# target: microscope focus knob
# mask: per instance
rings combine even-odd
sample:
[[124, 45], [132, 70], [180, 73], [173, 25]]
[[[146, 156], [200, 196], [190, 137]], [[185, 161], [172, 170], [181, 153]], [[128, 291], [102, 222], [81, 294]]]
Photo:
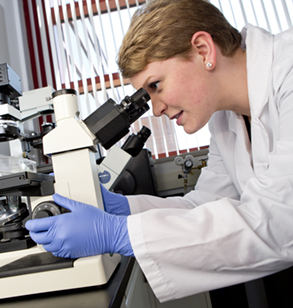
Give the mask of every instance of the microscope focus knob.
[[50, 201], [46, 201], [37, 205], [34, 209], [32, 215], [32, 219], [49, 217], [52, 216], [60, 215], [62, 212], [60, 206], [55, 203], [56, 202]]

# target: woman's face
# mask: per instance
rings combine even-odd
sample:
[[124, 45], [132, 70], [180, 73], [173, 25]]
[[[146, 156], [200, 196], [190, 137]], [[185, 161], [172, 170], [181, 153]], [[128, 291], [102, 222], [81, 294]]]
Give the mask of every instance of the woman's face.
[[176, 119], [177, 125], [183, 126], [186, 133], [190, 134], [194, 133], [200, 129], [207, 123], [214, 112], [218, 110], [217, 107], [216, 87], [212, 77], [212, 71], [208, 70], [202, 60], [202, 57], [194, 57], [188, 60], [178, 57], [174, 57], [163, 61], [156, 61], [151, 63], [142, 71], [130, 79], [131, 84], [137, 89], [143, 87], [150, 95], [153, 107], [153, 112], [155, 116], [167, 115], [171, 120]]

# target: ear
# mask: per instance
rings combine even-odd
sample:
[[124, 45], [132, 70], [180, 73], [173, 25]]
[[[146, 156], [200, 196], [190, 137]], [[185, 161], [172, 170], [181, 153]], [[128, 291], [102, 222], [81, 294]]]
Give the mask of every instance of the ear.
[[200, 31], [195, 33], [192, 37], [191, 42], [192, 47], [196, 54], [200, 56], [204, 65], [207, 70], [212, 70], [216, 67], [217, 52], [215, 44], [211, 36], [208, 32], [202, 31]]

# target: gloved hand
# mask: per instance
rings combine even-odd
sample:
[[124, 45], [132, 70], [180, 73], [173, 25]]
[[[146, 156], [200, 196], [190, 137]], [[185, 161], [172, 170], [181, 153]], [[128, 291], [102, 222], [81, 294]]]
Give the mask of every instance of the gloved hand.
[[104, 204], [104, 208], [107, 213], [118, 215], [123, 215], [127, 216], [131, 214], [129, 205], [128, 201], [126, 197], [120, 194], [113, 193], [109, 191], [101, 184], [100, 185]]
[[128, 256], [133, 256], [133, 251], [130, 243], [127, 226], [127, 217], [112, 215], [105, 212], [96, 207], [78, 202], [64, 197], [54, 193], [53, 198], [56, 203], [72, 212], [51, 217], [32, 220], [27, 221], [26, 227], [30, 232], [31, 238], [37, 243], [42, 245], [47, 251], [52, 252], [55, 256], [67, 258], [75, 258], [95, 255], [107, 253], [117, 253]]

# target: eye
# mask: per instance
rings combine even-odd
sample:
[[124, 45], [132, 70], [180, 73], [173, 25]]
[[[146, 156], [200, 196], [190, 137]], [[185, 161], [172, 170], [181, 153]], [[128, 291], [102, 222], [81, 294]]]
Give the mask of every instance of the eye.
[[149, 88], [153, 89], [157, 89], [160, 82], [161, 81], [155, 81], [157, 82], [153, 82], [149, 84]]

